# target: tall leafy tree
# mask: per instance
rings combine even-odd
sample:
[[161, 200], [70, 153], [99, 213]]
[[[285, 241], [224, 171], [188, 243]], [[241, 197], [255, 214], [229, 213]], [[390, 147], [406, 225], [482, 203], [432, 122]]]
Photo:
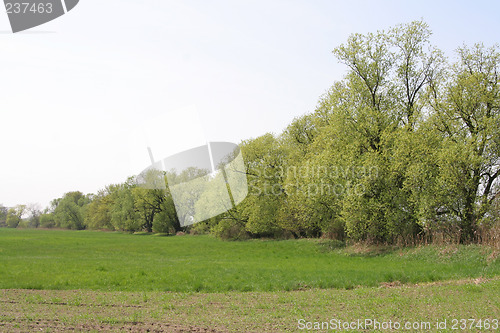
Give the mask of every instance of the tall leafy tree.
[[243, 143], [242, 148], [242, 152], [245, 159], [248, 178], [249, 194], [240, 209], [241, 213], [239, 217], [245, 224], [246, 230], [256, 235], [271, 236], [278, 234], [281, 229], [280, 224], [280, 212], [286, 201], [286, 192], [283, 186], [286, 169], [286, 154], [282, 140], [269, 133], [252, 140], [248, 140]]
[[433, 111], [432, 121], [441, 135], [443, 144], [438, 157], [439, 172], [435, 187], [436, 199], [433, 205], [435, 213], [450, 223], [457, 223], [461, 233], [461, 241], [472, 241], [477, 226], [486, 215], [498, 191], [497, 187], [500, 170], [500, 83], [499, 79], [500, 65], [500, 54], [498, 46], [487, 48], [480, 43], [472, 47], [462, 47], [457, 50], [458, 62], [451, 67], [449, 78], [440, 86], [434, 86], [431, 96]]

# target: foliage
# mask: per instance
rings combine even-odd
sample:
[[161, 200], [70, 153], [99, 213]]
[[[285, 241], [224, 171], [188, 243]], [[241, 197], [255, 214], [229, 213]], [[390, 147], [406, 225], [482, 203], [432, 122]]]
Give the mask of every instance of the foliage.
[[11, 208], [7, 211], [6, 222], [7, 226], [10, 228], [14, 228], [18, 227], [18, 226], [22, 220], [22, 216], [24, 215], [26, 210], [26, 206], [24, 205], [17, 205], [16, 207], [12, 208]]
[[[423, 240], [427, 241], [439, 234], [464, 243], [478, 241], [497, 224], [500, 181], [500, 47], [479, 44], [457, 48], [457, 61], [449, 63], [440, 50], [430, 44], [431, 31], [425, 22], [415, 21], [382, 31], [365, 34], [354, 34], [333, 50], [334, 56], [349, 69], [344, 78], [334, 83], [320, 99], [314, 112], [296, 117], [281, 134], [267, 134], [241, 142], [249, 192], [247, 198], [237, 206], [215, 217], [227, 208], [218, 204], [225, 182], [204, 170], [190, 168], [177, 175], [168, 173], [170, 185], [184, 182], [186, 190], [176, 194], [175, 205], [164, 173], [152, 169], [121, 184], [111, 185], [93, 195], [72, 192], [52, 201], [50, 210], [41, 216], [39, 210], [30, 211], [30, 227], [42, 224], [74, 229], [99, 229], [172, 233], [183, 230], [181, 224], [194, 217], [193, 207], [211, 218], [199, 227], [189, 227], [194, 232], [210, 232], [223, 239], [309, 237], [325, 237], [342, 241], [414, 244]], [[8, 215], [4, 208], [5, 223], [15, 228], [21, 220], [14, 210]], [[204, 176], [220, 186], [204, 192], [206, 182]]]
[[79, 191], [73, 192], [68, 192], [61, 198], [54, 203], [54, 220], [57, 227], [71, 229], [80, 230], [85, 228], [84, 221], [84, 207], [89, 203], [89, 198]]
[[27, 227], [32, 228], [36, 228], [40, 226], [40, 217], [42, 213], [41, 207], [40, 205], [35, 203], [30, 203], [32, 204], [27, 205], [26, 209], [29, 215], [27, 221]]
[[100, 190], [95, 196], [93, 196], [92, 200], [88, 205], [86, 209], [86, 213], [84, 218], [86, 227], [90, 229], [102, 229], [113, 230], [114, 228], [112, 222], [112, 206], [119, 186], [115, 185], [108, 185], [104, 190]]
[[6, 222], [8, 210], [8, 208], [0, 204], [0, 227], [5, 227], [7, 226]]
[[54, 228], [56, 225], [53, 214], [47, 213], [45, 213], [40, 215], [40, 223], [39, 227], [44, 228]]
[[225, 240], [245, 240], [249, 238], [248, 234], [245, 230], [245, 225], [233, 219], [223, 219], [215, 226], [212, 229], [213, 234], [219, 238]]

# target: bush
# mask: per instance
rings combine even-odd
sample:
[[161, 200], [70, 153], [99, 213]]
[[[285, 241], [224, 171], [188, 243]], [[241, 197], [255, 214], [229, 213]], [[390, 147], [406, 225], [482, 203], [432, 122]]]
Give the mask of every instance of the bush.
[[173, 222], [170, 218], [169, 214], [165, 211], [161, 211], [154, 216], [152, 228], [153, 232], [158, 233], [165, 233], [174, 234], [175, 232], [175, 228]]
[[6, 223], [9, 228], [17, 228], [21, 220], [21, 219], [17, 211], [13, 208], [10, 208], [7, 215]]
[[43, 228], [54, 228], [56, 225], [55, 220], [53, 216], [53, 214], [42, 214], [40, 217], [40, 227]]
[[236, 221], [229, 219], [222, 219], [217, 226], [212, 227], [212, 233], [217, 237], [224, 240], [244, 240], [250, 238], [249, 233], [245, 229], [244, 225]]
[[209, 233], [210, 231], [210, 225], [204, 222], [200, 222], [195, 224], [189, 228], [189, 234], [194, 235], [204, 235]]

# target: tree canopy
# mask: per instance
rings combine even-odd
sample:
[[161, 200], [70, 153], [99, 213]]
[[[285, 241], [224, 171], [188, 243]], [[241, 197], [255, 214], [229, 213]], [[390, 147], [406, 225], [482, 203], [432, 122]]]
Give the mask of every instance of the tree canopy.
[[[222, 214], [190, 227], [182, 227], [169, 188], [147, 189], [137, 185], [137, 177], [132, 177], [121, 184], [109, 185], [94, 195], [70, 192], [52, 202], [51, 208], [42, 213], [32, 210], [32, 225], [78, 229], [99, 229], [172, 233], [188, 229], [198, 232], [212, 232], [220, 237], [238, 239], [253, 237], [315, 237], [324, 236], [341, 240], [408, 243], [440, 234], [455, 237], [463, 243], [478, 239], [478, 230], [486, 230], [498, 222], [500, 157], [500, 51], [498, 45], [487, 47], [479, 43], [472, 46], [461, 46], [456, 51], [456, 60], [451, 62], [431, 42], [431, 30], [424, 21], [415, 21], [378, 32], [365, 34], [352, 34], [345, 43], [335, 48], [332, 54], [349, 69], [343, 79], [334, 83], [320, 99], [314, 112], [295, 118], [282, 133], [265, 135], [243, 141], [240, 146], [244, 158], [249, 194], [242, 203]], [[0, 222], [16, 228], [25, 208], [19, 207], [8, 210], [0, 208]], [[207, 208], [216, 197], [208, 195], [202, 201]], [[158, 179], [166, 182], [166, 174], [161, 174]]]

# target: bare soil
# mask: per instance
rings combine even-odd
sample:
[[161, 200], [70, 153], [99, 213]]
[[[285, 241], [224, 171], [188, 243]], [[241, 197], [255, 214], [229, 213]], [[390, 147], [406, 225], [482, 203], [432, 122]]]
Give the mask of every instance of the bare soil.
[[0, 332], [151, 332], [228, 332], [222, 327], [200, 327], [182, 323], [181, 318], [166, 318], [159, 314], [151, 315], [164, 306], [159, 300], [150, 301], [145, 299], [145, 294], [137, 293], [103, 293], [88, 291], [56, 291], [34, 290], [0, 290]]

